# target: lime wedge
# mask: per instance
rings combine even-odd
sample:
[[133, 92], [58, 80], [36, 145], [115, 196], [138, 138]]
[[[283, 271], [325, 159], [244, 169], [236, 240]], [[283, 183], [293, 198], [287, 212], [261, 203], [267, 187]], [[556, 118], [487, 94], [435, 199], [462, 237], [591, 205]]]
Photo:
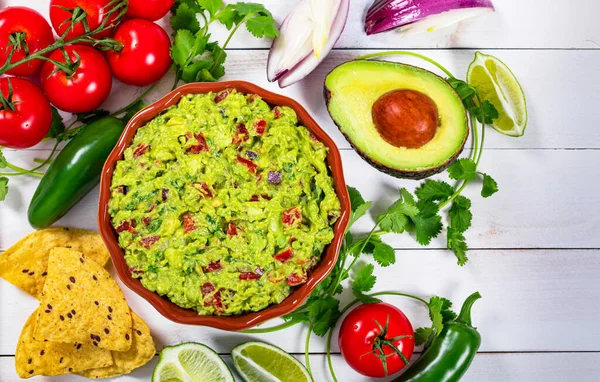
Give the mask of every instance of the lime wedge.
[[218, 354], [208, 347], [202, 344], [189, 342], [174, 346], [166, 347], [161, 351], [158, 363], [153, 373], [152, 382], [233, 382], [235, 381], [231, 372], [225, 363]]
[[518, 137], [523, 135], [527, 124], [528, 118], [525, 95], [521, 86], [516, 78], [509, 68], [501, 61], [497, 57], [476, 52], [474, 61], [470, 65], [468, 69], [467, 78], [467, 82], [478, 89], [482, 100], [487, 100], [493, 104], [499, 113], [499, 117], [493, 121], [492, 127], [503, 135]]
[[312, 382], [313, 380], [311, 376], [303, 365], [295, 358], [281, 349], [272, 345], [266, 343], [255, 341], [251, 341], [240, 344], [232, 350], [232, 356], [234, 365], [236, 369], [245, 382]]

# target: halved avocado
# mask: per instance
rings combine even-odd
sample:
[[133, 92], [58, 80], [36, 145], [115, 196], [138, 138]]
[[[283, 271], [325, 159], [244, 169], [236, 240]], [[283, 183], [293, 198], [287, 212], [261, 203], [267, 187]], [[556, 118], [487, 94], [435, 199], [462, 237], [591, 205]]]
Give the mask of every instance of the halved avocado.
[[398, 63], [383, 61], [356, 60], [345, 63], [337, 67], [325, 78], [325, 95], [329, 114], [355, 150], [368, 162], [379, 170], [399, 178], [422, 179], [445, 170], [461, 153], [469, 133], [467, 114], [459, 96], [444, 79], [424, 69]]

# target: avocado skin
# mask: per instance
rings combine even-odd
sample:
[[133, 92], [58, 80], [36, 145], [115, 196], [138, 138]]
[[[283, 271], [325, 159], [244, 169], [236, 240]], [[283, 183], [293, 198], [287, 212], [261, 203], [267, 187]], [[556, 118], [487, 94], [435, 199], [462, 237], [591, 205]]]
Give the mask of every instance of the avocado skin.
[[[334, 119], [329, 110], [329, 105], [331, 97], [331, 92], [325, 84], [323, 92], [327, 110], [332, 120], [344, 137], [359, 156], [373, 167], [379, 171], [394, 177], [403, 179], [420, 180], [427, 178], [444, 171], [460, 156], [468, 139], [470, 134], [470, 130], [467, 124], [467, 133], [459, 149], [456, 153], [445, 162], [439, 166], [419, 171], [404, 170], [392, 169], [378, 162], [361, 151], [352, 141], [343, 130], [343, 129]], [[326, 77], [334, 71], [338, 66], [332, 69]], [[412, 65], [402, 64], [408, 66]]]

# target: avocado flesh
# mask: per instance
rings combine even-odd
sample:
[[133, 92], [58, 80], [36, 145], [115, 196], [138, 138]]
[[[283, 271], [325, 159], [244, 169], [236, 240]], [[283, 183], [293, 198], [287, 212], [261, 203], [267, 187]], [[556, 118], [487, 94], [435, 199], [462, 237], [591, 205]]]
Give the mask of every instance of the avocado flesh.
[[[440, 77], [428, 71], [416, 67], [392, 62], [358, 60], [345, 63], [335, 68], [325, 79], [325, 94], [330, 115], [341, 131], [359, 154], [378, 169], [391, 175], [402, 178], [421, 179], [442, 171], [448, 167], [461, 153], [469, 133], [467, 115], [460, 97], [448, 83]], [[373, 123], [372, 106], [383, 95], [396, 89], [407, 89], [421, 92], [433, 100], [437, 106], [439, 115], [439, 124], [434, 136], [429, 142], [418, 148], [396, 147], [383, 139]]]

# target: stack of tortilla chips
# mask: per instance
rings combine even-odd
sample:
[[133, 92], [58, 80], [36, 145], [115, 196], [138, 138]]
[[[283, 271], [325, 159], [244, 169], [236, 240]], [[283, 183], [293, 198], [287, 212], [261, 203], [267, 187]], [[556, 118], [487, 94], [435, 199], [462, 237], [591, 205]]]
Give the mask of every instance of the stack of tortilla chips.
[[0, 256], [0, 276], [40, 300], [40, 305], [27, 321], [21, 333], [16, 352], [16, 370], [23, 379], [38, 375], [50, 376], [74, 373], [90, 378], [107, 378], [126, 374], [148, 362], [155, 354], [156, 350], [148, 325], [131, 311], [120, 288], [104, 267], [109, 258], [108, 251], [97, 234], [81, 230], [55, 228], [38, 231], [27, 236]]

